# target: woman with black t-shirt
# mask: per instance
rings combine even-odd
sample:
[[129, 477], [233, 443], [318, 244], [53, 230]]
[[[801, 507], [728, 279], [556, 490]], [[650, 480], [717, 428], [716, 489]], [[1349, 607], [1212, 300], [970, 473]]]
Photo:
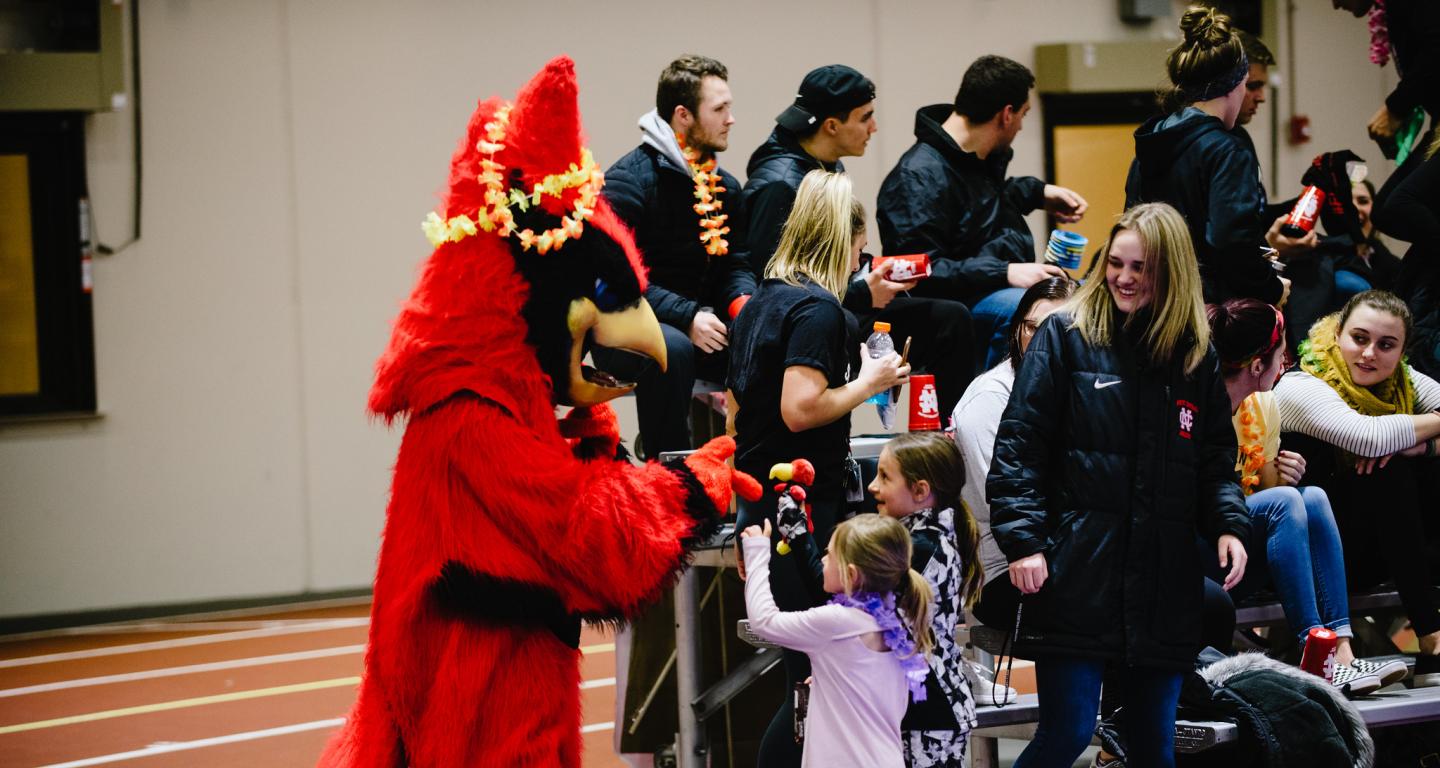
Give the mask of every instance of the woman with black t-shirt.
[[[765, 479], [772, 464], [804, 458], [815, 464], [816, 480], [809, 493], [816, 542], [827, 542], [845, 501], [842, 480], [847, 456], [851, 411], [872, 395], [905, 383], [910, 369], [896, 353], [872, 360], [861, 348], [859, 374], [851, 381], [847, 340], [854, 337], [840, 303], [864, 242], [865, 214], [846, 175], [816, 170], [805, 176], [763, 282], [732, 325], [727, 385], [737, 446], [736, 467]], [[773, 558], [769, 574], [776, 605], [784, 611], [805, 610], [828, 600], [809, 564], [793, 556]], [[762, 739], [758, 764], [762, 767], [800, 765], [801, 750], [792, 737], [792, 709], [788, 695]], [[775, 517], [776, 497], [769, 488], [759, 503], [740, 503], [737, 531]], [[802, 652], [783, 652], [791, 688], [810, 674], [808, 659]]]

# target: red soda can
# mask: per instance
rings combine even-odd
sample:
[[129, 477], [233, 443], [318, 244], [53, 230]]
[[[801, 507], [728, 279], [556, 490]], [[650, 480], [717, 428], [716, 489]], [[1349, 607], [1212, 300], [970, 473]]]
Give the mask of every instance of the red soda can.
[[1325, 192], [1315, 186], [1307, 186], [1286, 218], [1280, 229], [1281, 233], [1289, 237], [1296, 238], [1303, 237], [1313, 230], [1319, 215], [1320, 208], [1326, 197]]
[[928, 277], [932, 273], [927, 253], [918, 253], [889, 256], [876, 256], [872, 261], [872, 269], [878, 272], [884, 264], [891, 262], [895, 263], [888, 277], [892, 281], [901, 282]]
[[1333, 679], [1336, 650], [1338, 643], [1338, 635], [1333, 631], [1320, 626], [1310, 630], [1306, 641], [1300, 666], [1304, 670], [1323, 678], [1329, 683]]

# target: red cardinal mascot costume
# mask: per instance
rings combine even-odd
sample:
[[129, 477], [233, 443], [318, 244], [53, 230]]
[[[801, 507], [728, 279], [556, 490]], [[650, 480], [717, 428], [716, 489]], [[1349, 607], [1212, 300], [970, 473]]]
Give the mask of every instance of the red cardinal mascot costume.
[[[405, 419], [379, 559], [364, 677], [353, 712], [321, 757], [321, 766], [413, 768], [580, 766], [579, 637], [580, 621], [624, 622], [655, 600], [687, 564], [688, 550], [714, 530], [733, 490], [759, 498], [759, 484], [725, 465], [734, 441], [719, 437], [682, 463], [633, 465], [624, 456], [608, 401], [632, 387], [580, 363], [589, 344], [645, 353], [664, 366], [664, 344], [654, 315], [642, 296], [647, 279], [632, 237], [597, 194], [604, 178], [582, 142], [573, 62], [562, 56], [550, 62], [519, 94], [513, 106], [495, 98], [480, 103], [454, 156], [442, 210], [428, 219], [424, 229], [436, 247], [394, 325], [390, 346], [379, 362], [369, 408], [387, 420]], [[576, 406], [558, 421], [556, 405]]]

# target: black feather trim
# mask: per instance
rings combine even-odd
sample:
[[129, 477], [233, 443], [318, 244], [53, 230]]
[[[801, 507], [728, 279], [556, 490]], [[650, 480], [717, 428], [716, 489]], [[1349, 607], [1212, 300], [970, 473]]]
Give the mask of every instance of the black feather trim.
[[721, 510], [717, 510], [702, 484], [682, 458], [664, 463], [665, 467], [675, 473], [681, 480], [685, 487], [686, 497], [684, 509], [697, 523], [691, 534], [682, 540], [682, 546], [687, 554], [712, 537], [721, 527]]

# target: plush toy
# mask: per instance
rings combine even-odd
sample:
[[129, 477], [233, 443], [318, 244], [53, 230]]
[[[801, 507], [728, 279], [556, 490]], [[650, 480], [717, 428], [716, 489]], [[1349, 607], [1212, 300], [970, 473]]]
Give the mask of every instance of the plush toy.
[[778, 496], [776, 526], [781, 538], [775, 548], [779, 555], [788, 555], [792, 549], [790, 543], [796, 536], [814, 531], [811, 506], [807, 501], [806, 487], [813, 485], [815, 478], [815, 471], [812, 463], [804, 459], [797, 459], [793, 462], [773, 464], [768, 478], [782, 481], [773, 487]]
[[[590, 344], [624, 348], [666, 363], [660, 327], [642, 296], [647, 278], [632, 237], [598, 194], [604, 178], [582, 142], [573, 62], [563, 56], [550, 62], [519, 94], [513, 106], [494, 98], [480, 103], [454, 156], [443, 206], [424, 225], [435, 247], [395, 323], [391, 343], [379, 362], [369, 408], [387, 421], [405, 420], [378, 563], [364, 677], [354, 709], [319, 761], [322, 766], [413, 768], [580, 766], [580, 621], [623, 623], [654, 602], [688, 562], [688, 551], [715, 529], [735, 489], [758, 500], [760, 484], [726, 466], [735, 443], [720, 437], [682, 462], [636, 466], [624, 458], [609, 401], [633, 387], [581, 363]], [[557, 405], [576, 406], [557, 420]]]

